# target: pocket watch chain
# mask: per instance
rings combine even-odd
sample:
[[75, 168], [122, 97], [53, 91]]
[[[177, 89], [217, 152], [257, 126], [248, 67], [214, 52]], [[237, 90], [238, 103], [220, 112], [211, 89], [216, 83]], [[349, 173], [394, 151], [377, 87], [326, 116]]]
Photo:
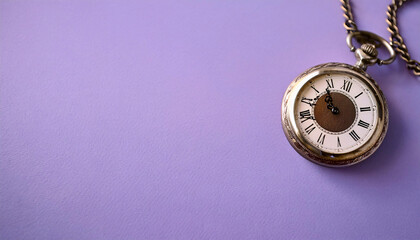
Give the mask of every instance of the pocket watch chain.
[[[387, 15], [388, 30], [391, 34], [390, 38], [390, 45], [398, 52], [400, 56], [406, 63], [407, 68], [413, 71], [414, 75], [420, 76], [420, 62], [416, 60], [412, 59], [397, 26], [397, 11], [405, 2], [409, 2], [411, 0], [393, 0], [391, 4], [388, 6]], [[339, 0], [341, 1], [345, 19], [344, 26], [347, 31], [349, 35], [357, 33], [364, 31], [359, 31], [354, 19], [351, 8], [350, 0]], [[358, 37], [365, 37], [372, 33], [366, 32], [363, 34], [355, 34], [358, 35], [362, 35]], [[368, 47], [370, 46], [366, 45], [367, 51], [369, 51]], [[362, 67], [366, 67], [365, 65], [361, 65]], [[361, 43], [365, 42], [362, 39]]]

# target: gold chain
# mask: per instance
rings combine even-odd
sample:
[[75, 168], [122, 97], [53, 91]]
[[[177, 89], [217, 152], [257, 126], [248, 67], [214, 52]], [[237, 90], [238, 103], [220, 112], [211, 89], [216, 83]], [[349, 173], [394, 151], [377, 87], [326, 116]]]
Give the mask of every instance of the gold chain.
[[[420, 62], [412, 59], [397, 26], [397, 14], [398, 10], [405, 2], [409, 2], [411, 0], [393, 0], [391, 4], [388, 6], [387, 15], [388, 30], [391, 34], [390, 38], [390, 43], [393, 48], [398, 52], [400, 56], [406, 63], [407, 68], [413, 71], [414, 75], [420, 76]], [[354, 20], [353, 14], [351, 9], [350, 0], [340, 0], [342, 5], [343, 10], [345, 19], [344, 26], [348, 33], [357, 32], [358, 28]]]

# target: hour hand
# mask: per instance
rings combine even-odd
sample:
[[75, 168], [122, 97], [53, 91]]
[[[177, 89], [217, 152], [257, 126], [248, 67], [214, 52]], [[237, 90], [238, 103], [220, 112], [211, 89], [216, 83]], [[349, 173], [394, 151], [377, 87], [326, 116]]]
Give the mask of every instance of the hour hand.
[[336, 106], [333, 105], [333, 99], [330, 93], [330, 91], [328, 87], [326, 88], [327, 96], [325, 97], [325, 101], [327, 104], [327, 108], [332, 111], [333, 114], [339, 114], [340, 111], [339, 110]]

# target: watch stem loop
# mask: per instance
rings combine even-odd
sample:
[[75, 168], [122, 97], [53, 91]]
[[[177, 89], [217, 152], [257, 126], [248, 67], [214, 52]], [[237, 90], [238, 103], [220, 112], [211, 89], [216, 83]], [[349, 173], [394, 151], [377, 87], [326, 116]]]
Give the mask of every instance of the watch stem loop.
[[[355, 31], [357, 32], [352, 32], [347, 36], [346, 40], [347, 44], [352, 52], [354, 52], [357, 60], [355, 66], [364, 70], [369, 66], [376, 64], [380, 65], [385, 64], [389, 64], [393, 62], [396, 55], [394, 50], [390, 43], [381, 37], [373, 33], [365, 31]], [[384, 46], [388, 50], [389, 54], [389, 58], [385, 60], [378, 59], [378, 53], [377, 48], [381, 47]], [[353, 38], [362, 45], [357, 49], [353, 44]]]

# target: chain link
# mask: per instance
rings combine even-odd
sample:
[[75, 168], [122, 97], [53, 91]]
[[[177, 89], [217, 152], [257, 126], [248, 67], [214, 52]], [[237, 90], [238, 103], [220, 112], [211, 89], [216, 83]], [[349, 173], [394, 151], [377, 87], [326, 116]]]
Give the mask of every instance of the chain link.
[[[401, 58], [405, 61], [408, 69], [412, 70], [415, 75], [420, 76], [420, 62], [412, 59], [410, 55], [402, 37], [400, 34], [399, 29], [397, 25], [397, 12], [400, 7], [406, 2], [410, 2], [412, 0], [393, 0], [391, 4], [388, 6], [387, 15], [388, 30], [391, 34], [390, 39], [390, 43], [399, 54]], [[356, 32], [358, 31], [358, 29], [353, 16], [350, 3], [350, 0], [340, 0], [342, 5], [341, 7], [345, 13], [343, 15], [345, 18], [344, 26], [347, 31], [347, 33]]]
[[344, 12], [343, 17], [344, 15], [345, 19], [344, 26], [347, 31], [347, 33], [355, 32], [359, 30], [358, 29], [353, 16], [350, 3], [349, 0], [340, 0], [342, 5], [341, 7]]
[[400, 1], [393, 0], [392, 3], [388, 7], [387, 16], [388, 30], [391, 34], [390, 41], [391, 44], [399, 54], [401, 58], [405, 61], [408, 69], [412, 70], [415, 75], [420, 76], [420, 62], [416, 61], [417, 60], [412, 59], [410, 55], [402, 37], [399, 32], [397, 24], [397, 11], [405, 2], [409, 2], [409, 0], [398, 0]]

